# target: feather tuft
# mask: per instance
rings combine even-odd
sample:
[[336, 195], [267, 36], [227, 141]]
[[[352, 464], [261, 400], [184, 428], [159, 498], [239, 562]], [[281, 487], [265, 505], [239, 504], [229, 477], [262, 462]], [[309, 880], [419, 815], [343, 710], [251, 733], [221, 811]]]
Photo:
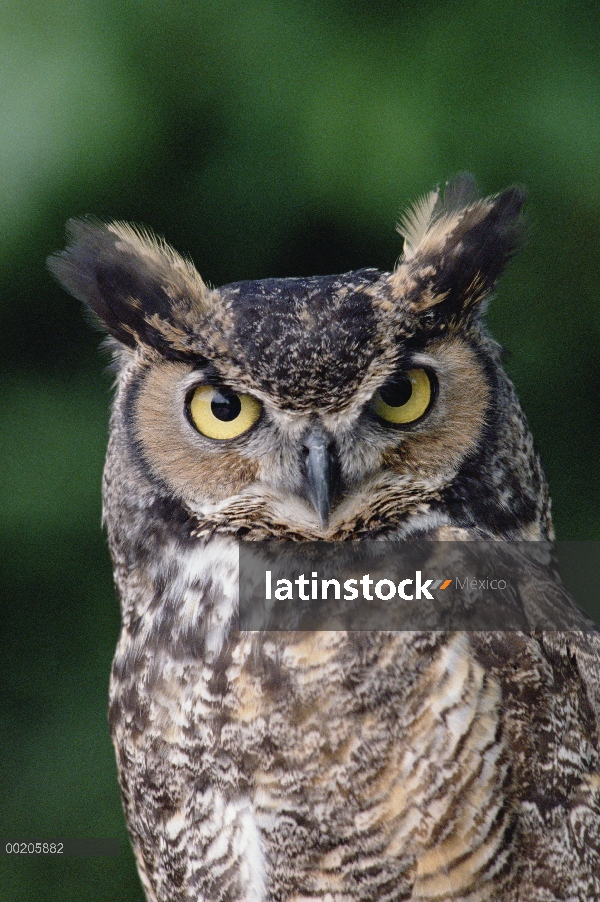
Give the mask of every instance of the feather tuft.
[[434, 213], [440, 198], [440, 189], [435, 189], [415, 201], [403, 214], [397, 226], [397, 230], [404, 238], [403, 260], [408, 261], [414, 256], [431, 225]]

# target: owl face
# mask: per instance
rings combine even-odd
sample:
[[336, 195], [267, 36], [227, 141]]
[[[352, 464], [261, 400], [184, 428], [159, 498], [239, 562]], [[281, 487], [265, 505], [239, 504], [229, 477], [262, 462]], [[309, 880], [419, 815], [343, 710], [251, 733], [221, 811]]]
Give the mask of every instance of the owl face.
[[463, 339], [439, 340], [424, 349], [402, 347], [398, 357], [383, 368], [379, 359], [365, 359], [363, 367], [353, 367], [344, 380], [344, 366], [348, 359], [337, 345], [328, 349], [322, 335], [313, 330], [315, 367], [308, 392], [301, 390], [305, 381], [296, 373], [281, 381], [278, 393], [269, 391], [269, 380], [294, 366], [297, 351], [286, 351], [283, 341], [278, 354], [270, 353], [273, 369], [262, 380], [253, 373], [232, 379], [227, 367], [161, 360], [136, 361], [137, 389], [132, 401], [131, 435], [150, 471], [200, 519], [217, 519], [223, 524], [239, 519], [241, 506], [269, 520], [275, 530], [301, 528], [320, 538], [334, 532], [357, 504], [364, 515], [370, 494], [382, 491], [387, 496], [393, 484], [407, 496], [426, 486], [440, 487], [476, 448], [484, 427], [491, 389], [476, 351]]
[[[481, 326], [481, 309], [517, 242], [523, 193], [513, 188], [493, 198], [477, 199], [472, 181], [464, 178], [448, 186], [443, 201], [436, 191], [421, 200], [403, 220], [404, 254], [392, 274], [367, 269], [338, 276], [235, 283], [209, 291], [192, 266], [164, 244], [123, 224], [104, 225], [85, 220], [72, 223], [73, 243], [49, 265], [66, 287], [95, 311], [113, 337], [119, 364], [119, 388], [115, 416], [135, 487], [141, 480], [190, 518], [195, 536], [217, 530], [245, 538], [342, 539], [383, 534], [404, 534], [446, 523], [473, 526], [474, 519], [489, 532], [539, 531], [543, 517], [543, 478], [512, 388], [499, 363], [497, 348]], [[470, 480], [478, 479], [477, 500], [470, 496]]]

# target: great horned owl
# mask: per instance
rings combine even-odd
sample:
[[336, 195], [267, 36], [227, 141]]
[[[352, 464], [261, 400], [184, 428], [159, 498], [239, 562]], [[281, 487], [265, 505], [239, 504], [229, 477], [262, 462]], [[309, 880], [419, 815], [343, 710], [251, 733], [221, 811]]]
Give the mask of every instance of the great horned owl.
[[516, 187], [482, 200], [467, 176], [421, 199], [403, 220], [404, 252], [392, 273], [366, 269], [342, 275], [240, 282], [209, 290], [193, 267], [162, 241], [122, 223], [71, 222], [71, 244], [49, 264], [62, 284], [96, 313], [112, 337], [117, 381], [104, 481], [104, 510], [123, 622], [110, 684], [110, 720], [127, 820], [144, 889], [151, 902], [384, 902], [388, 900], [600, 900], [599, 641], [582, 633], [343, 632], [245, 633], [231, 629], [237, 602], [237, 544], [257, 539], [334, 540], [412, 535], [542, 539], [553, 535], [546, 482], [515, 392], [500, 364], [500, 350], [482, 326], [482, 308], [518, 242], [523, 192]]

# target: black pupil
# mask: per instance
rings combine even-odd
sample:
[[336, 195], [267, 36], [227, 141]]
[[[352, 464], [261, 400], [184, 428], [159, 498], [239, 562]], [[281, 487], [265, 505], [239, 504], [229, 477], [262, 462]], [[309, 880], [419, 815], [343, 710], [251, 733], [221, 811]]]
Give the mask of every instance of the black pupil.
[[400, 407], [406, 404], [410, 400], [413, 390], [412, 384], [408, 376], [399, 376], [380, 389], [380, 397], [385, 404], [391, 407]]
[[239, 416], [241, 409], [241, 400], [237, 394], [217, 389], [215, 392], [211, 401], [211, 412], [218, 420], [228, 422], [234, 420]]

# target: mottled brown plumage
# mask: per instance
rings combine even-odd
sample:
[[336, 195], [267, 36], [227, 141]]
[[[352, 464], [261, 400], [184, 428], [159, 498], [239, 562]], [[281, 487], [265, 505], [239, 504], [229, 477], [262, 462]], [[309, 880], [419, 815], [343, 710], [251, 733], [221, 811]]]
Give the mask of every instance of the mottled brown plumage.
[[[209, 291], [193, 268], [163, 243], [120, 223], [72, 222], [69, 248], [49, 261], [55, 276], [99, 316], [112, 337], [117, 363], [117, 386], [104, 481], [104, 511], [123, 616], [111, 681], [110, 718], [127, 820], [142, 882], [150, 902], [382, 902], [401, 899], [523, 902], [600, 899], [600, 642], [584, 632], [543, 633], [379, 632], [243, 633], [231, 629], [237, 606], [238, 543], [259, 539], [333, 540], [380, 537], [551, 539], [550, 503], [543, 473], [513, 387], [501, 367], [499, 349], [483, 328], [481, 312], [520, 236], [521, 189], [480, 200], [468, 176], [421, 200], [403, 221], [405, 252], [392, 274], [367, 269], [339, 276], [244, 282]], [[229, 429], [246, 416], [240, 435], [216, 438], [209, 429]]]

